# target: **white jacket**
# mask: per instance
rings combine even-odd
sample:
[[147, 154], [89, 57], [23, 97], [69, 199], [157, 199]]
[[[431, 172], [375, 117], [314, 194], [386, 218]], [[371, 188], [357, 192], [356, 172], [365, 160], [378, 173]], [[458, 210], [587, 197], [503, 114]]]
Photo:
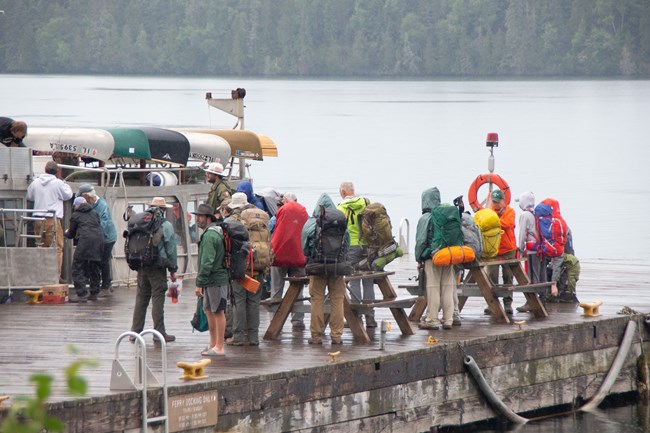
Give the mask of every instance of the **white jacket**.
[[[35, 210], [54, 210], [57, 218], [63, 218], [63, 202], [72, 198], [73, 194], [72, 190], [69, 185], [54, 175], [45, 173], [41, 175], [32, 182], [28, 188], [26, 200], [33, 201]], [[35, 212], [33, 216], [49, 216], [46, 214]]]
[[520, 252], [532, 254], [535, 252], [526, 251], [526, 242], [533, 241], [537, 241], [539, 237], [535, 217], [533, 212], [535, 205], [535, 198], [533, 192], [525, 192], [518, 198], [519, 206], [523, 212], [519, 218], [519, 232], [517, 246]]

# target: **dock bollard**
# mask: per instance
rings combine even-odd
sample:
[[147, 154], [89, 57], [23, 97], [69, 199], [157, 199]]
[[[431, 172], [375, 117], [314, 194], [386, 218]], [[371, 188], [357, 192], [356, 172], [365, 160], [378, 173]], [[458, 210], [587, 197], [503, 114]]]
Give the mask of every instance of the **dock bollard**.
[[380, 325], [380, 345], [379, 349], [384, 351], [385, 345], [385, 341], [386, 333], [391, 330], [390, 329], [390, 321], [385, 320], [381, 320]]

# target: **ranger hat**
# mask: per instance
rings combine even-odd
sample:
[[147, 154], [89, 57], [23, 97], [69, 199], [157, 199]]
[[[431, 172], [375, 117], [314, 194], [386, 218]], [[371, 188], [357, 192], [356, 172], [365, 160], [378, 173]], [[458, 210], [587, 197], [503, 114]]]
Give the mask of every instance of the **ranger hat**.
[[207, 169], [203, 169], [206, 173], [210, 173], [221, 177], [225, 176], [224, 169], [223, 165], [219, 163], [215, 162], [210, 164]]

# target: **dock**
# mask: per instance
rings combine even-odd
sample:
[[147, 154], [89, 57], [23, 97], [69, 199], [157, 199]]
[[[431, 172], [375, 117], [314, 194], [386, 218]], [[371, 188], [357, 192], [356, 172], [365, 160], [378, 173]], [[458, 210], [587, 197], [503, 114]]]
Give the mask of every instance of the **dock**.
[[[546, 304], [549, 318], [537, 319], [530, 313], [515, 313], [513, 323], [503, 325], [484, 313], [485, 301], [478, 297], [469, 297], [461, 313], [462, 325], [451, 330], [424, 331], [412, 323], [414, 335], [402, 335], [388, 309], [377, 309], [376, 320], [392, 321], [392, 329], [385, 334], [385, 348], [380, 350], [380, 328], [369, 329], [370, 344], [355, 343], [349, 329], [344, 330], [342, 346], [331, 346], [327, 337], [322, 346], [309, 345], [309, 314], [305, 319], [307, 330], [295, 332], [288, 321], [275, 341], [260, 340], [259, 347], [226, 347], [226, 358], [213, 357], [205, 369], [206, 379], [184, 381], [176, 362], [198, 362], [209, 336], [193, 331], [190, 323], [196, 304], [193, 287], [184, 287], [178, 304], [165, 303], [166, 332], [176, 336], [176, 341], [167, 344], [167, 381], [169, 400], [169, 431], [215, 432], [346, 431], [378, 431], [390, 425], [391, 431], [428, 431], [431, 427], [467, 424], [500, 416], [486, 402], [462, 361], [471, 355], [494, 390], [513, 411], [520, 414], [587, 401], [596, 393], [615, 357], [628, 321], [637, 322], [637, 333], [624, 366], [610, 392], [620, 395], [637, 391], [636, 360], [650, 341], [645, 315], [650, 312], [650, 265], [607, 261], [583, 262], [576, 293], [581, 302], [603, 301], [597, 317], [584, 317], [576, 304]], [[28, 376], [39, 371], [55, 375], [54, 394], [50, 401], [50, 412], [64, 420], [68, 432], [138, 432], [142, 423], [142, 391], [113, 391], [109, 389], [118, 336], [130, 329], [136, 287], [119, 287], [110, 298], [84, 304], [30, 305], [20, 302], [0, 305], [0, 395], [15, 397], [34, 394]], [[84, 367], [81, 372], [89, 384], [87, 395], [80, 398], [67, 395], [63, 368], [82, 357], [97, 360], [96, 367]], [[412, 296], [398, 285], [414, 284], [416, 273], [412, 255], [406, 255], [387, 266], [398, 298]], [[155, 377], [162, 377], [161, 350], [147, 334], [147, 363]], [[136, 346], [124, 339], [119, 346], [119, 357], [127, 373], [134, 374]], [[161, 388], [150, 388], [148, 395], [148, 417], [163, 414]], [[191, 408], [196, 417], [191, 419], [179, 408], [194, 397], [208, 397], [203, 405], [197, 403]], [[273, 315], [262, 308], [260, 336], [264, 335]], [[524, 296], [516, 293], [513, 307], [524, 304]], [[152, 424], [150, 431], [164, 431], [161, 424]], [[329, 353], [340, 351], [333, 364]], [[151, 328], [150, 309], [145, 328]], [[69, 352], [67, 345], [75, 346], [77, 353]]]

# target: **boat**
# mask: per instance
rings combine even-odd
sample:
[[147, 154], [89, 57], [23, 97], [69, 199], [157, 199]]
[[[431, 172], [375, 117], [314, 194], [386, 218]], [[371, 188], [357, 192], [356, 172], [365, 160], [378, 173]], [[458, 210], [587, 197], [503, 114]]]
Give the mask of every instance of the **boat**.
[[[0, 252], [0, 291], [9, 292], [13, 289], [35, 288], [58, 283], [56, 248], [41, 248], [37, 246], [38, 238], [32, 234], [33, 211], [25, 199], [27, 188], [34, 178], [43, 172], [47, 161], [54, 159], [59, 163], [62, 178], [68, 182], [75, 193], [83, 183], [93, 184], [99, 197], [105, 197], [119, 235], [126, 229], [125, 212], [131, 208], [134, 212], [145, 211], [153, 196], [162, 196], [173, 206], [165, 215], [174, 227], [178, 250], [178, 274], [190, 278], [196, 273], [197, 235], [193, 211], [206, 199], [211, 186], [206, 180], [203, 168], [211, 162], [221, 162], [228, 170], [227, 181], [234, 189], [241, 180], [253, 181], [247, 169], [252, 161], [262, 161], [266, 157], [277, 156], [277, 149], [272, 139], [249, 130], [187, 129], [168, 127], [97, 127], [89, 128], [67, 127], [42, 127], [30, 125], [29, 134], [25, 140], [26, 148], [0, 148], [0, 176], [6, 180], [0, 186], [0, 228], [4, 246]], [[113, 251], [112, 267], [114, 284], [132, 284], [136, 274], [127, 267], [124, 252], [124, 239], [119, 236]], [[71, 283], [72, 242], [65, 242], [62, 279]], [[64, 230], [71, 213], [71, 202], [66, 202], [65, 207]], [[225, 106], [242, 103], [231, 98], [223, 100]], [[238, 112], [238, 124], [243, 127], [243, 111]], [[41, 272], [29, 272], [34, 266], [38, 266]]]

